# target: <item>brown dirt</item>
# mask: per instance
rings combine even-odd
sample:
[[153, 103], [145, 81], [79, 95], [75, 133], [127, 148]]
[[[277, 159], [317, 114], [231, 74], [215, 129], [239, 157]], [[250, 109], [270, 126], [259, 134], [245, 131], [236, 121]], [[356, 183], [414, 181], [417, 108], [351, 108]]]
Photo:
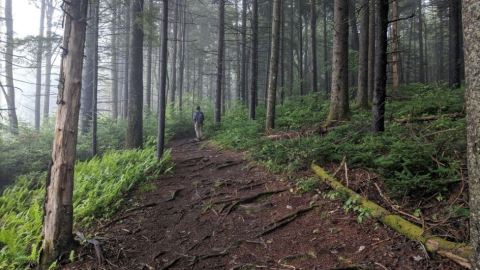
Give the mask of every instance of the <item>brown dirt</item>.
[[[173, 158], [176, 164], [173, 174], [164, 176], [153, 182], [156, 186], [153, 191], [141, 192], [141, 188], [132, 193], [124, 210], [118, 213], [108, 222], [94, 226], [89, 233], [101, 242], [105, 263], [99, 266], [92, 246], [82, 248], [76, 252], [82, 259], [63, 268], [66, 269], [269, 269], [462, 269], [456, 265], [438, 256], [426, 253], [419, 243], [410, 241], [370, 219], [359, 224], [354, 214], [344, 212], [341, 202], [329, 200], [322, 195], [306, 194], [302, 195], [294, 192], [295, 183], [284, 176], [271, 174], [262, 167], [247, 161], [243, 154], [219, 149], [205, 143], [197, 143], [185, 140], [177, 140], [171, 145]], [[318, 207], [300, 215], [291, 222], [262, 236], [258, 236], [271, 223], [296, 211], [310, 206], [311, 202]], [[258, 197], [242, 204], [235, 204], [239, 198], [245, 198], [266, 191], [278, 191], [278, 193]], [[310, 172], [302, 172], [298, 177], [311, 176]], [[328, 189], [322, 186], [319, 191], [324, 195]]]

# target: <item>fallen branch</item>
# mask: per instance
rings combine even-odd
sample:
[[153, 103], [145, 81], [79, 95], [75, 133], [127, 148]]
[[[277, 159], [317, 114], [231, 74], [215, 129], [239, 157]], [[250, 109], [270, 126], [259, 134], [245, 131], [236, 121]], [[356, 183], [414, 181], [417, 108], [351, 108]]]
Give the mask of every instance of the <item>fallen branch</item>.
[[267, 225], [265, 230], [255, 236], [258, 237], [263, 236], [272, 232], [279, 228], [280, 228], [288, 224], [303, 214], [312, 210], [317, 207], [316, 205], [312, 205], [312, 206], [305, 208], [300, 209]]
[[451, 113], [449, 114], [436, 115], [432, 115], [417, 117], [413, 117], [401, 118], [393, 119], [393, 121], [399, 123], [403, 123], [418, 122], [431, 121], [439, 119], [448, 117], [449, 118], [460, 118], [465, 116], [465, 114], [463, 113]]
[[312, 163], [312, 170], [318, 175], [320, 179], [324, 181], [335, 190], [346, 194], [351, 198], [357, 198], [359, 203], [362, 207], [370, 212], [370, 216], [378, 220], [387, 226], [411, 240], [420, 242], [424, 245], [427, 251], [437, 253], [467, 268], [471, 269], [471, 266], [468, 261], [472, 254], [472, 248], [468, 245], [464, 243], [456, 243], [434, 236], [426, 234], [422, 228], [406, 220], [400, 216], [392, 213], [379, 205], [363, 197], [340, 183], [327, 173], [324, 169]]

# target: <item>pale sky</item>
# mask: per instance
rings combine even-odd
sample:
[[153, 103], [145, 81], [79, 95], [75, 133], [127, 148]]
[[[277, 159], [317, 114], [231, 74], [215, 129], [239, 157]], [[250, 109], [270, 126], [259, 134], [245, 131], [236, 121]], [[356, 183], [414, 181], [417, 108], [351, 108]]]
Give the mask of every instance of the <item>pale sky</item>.
[[[34, 113], [34, 99], [36, 76], [36, 69], [28, 69], [14, 68], [15, 87], [19, 89], [16, 93], [16, 103], [17, 113], [20, 121], [33, 123]], [[15, 38], [22, 38], [28, 36], [36, 36], [39, 32], [40, 8], [36, 7], [32, 0], [12, 0], [13, 12], [14, 32]], [[54, 92], [57, 79], [56, 75], [52, 75], [52, 91]], [[0, 108], [4, 108], [6, 107], [3, 95], [0, 95]], [[54, 16], [54, 20], [59, 20], [61, 14], [57, 8]], [[53, 95], [50, 102], [53, 109], [55, 96]], [[5, 27], [3, 24], [2, 29], [2, 40], [3, 38]], [[61, 29], [53, 29], [57, 32], [61, 32]], [[56, 73], [55, 66], [52, 72]], [[42, 97], [41, 103], [43, 107], [43, 97]], [[1, 76], [2, 80], [4, 80], [4, 76]], [[42, 75], [42, 84], [44, 79]], [[56, 53], [54, 51], [54, 59]]]

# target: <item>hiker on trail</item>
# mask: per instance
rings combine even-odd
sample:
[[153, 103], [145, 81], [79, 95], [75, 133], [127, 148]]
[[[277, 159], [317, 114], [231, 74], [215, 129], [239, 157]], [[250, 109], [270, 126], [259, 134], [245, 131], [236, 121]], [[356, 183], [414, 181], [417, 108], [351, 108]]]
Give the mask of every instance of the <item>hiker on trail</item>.
[[200, 106], [197, 106], [196, 110], [193, 114], [193, 121], [196, 135], [196, 139], [199, 141], [202, 139], [203, 135], [203, 130], [204, 115], [202, 111], [200, 110]]

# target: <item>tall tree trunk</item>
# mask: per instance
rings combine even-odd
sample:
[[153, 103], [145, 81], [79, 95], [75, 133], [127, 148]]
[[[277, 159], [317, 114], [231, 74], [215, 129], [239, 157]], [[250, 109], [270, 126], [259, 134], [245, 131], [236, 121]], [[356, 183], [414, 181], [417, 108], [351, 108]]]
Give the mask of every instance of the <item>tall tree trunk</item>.
[[398, 5], [398, 0], [393, 0], [392, 3], [392, 91], [394, 94], [398, 92], [400, 80], [399, 75], [399, 48], [398, 25], [399, 12]]
[[312, 58], [312, 91], [316, 93], [317, 91], [318, 93], [318, 81], [317, 60], [317, 40], [316, 36], [317, 26], [317, 17], [316, 0], [311, 0], [311, 36]]
[[293, 96], [294, 78], [294, 52], [295, 48], [294, 33], [295, 29], [294, 22], [294, 1], [296, 0], [291, 0], [290, 7], [290, 19], [289, 23], [290, 27], [289, 46], [289, 64], [290, 62], [289, 71], [289, 96]]
[[422, 0], [417, 0], [418, 2], [418, 32], [419, 38], [418, 36], [419, 46], [419, 79], [420, 83], [426, 83], [426, 73], [425, 66], [424, 45], [424, 26], [423, 9]]
[[157, 144], [157, 157], [160, 161], [164, 153], [165, 143], [165, 125], [166, 117], [165, 119], [166, 109], [166, 92], [167, 78], [168, 48], [167, 44], [168, 40], [168, 0], [163, 0], [163, 7], [162, 16], [163, 14], [162, 22], [162, 38], [160, 50], [160, 56], [159, 58], [160, 62], [158, 66], [160, 76], [159, 81], [158, 108], [158, 121]]
[[378, 32], [376, 36], [375, 71], [375, 85], [372, 110], [373, 120], [372, 127], [374, 133], [383, 132], [385, 128], [384, 127], [385, 102], [386, 98], [387, 70], [387, 51], [388, 43], [387, 45], [388, 17], [388, 12], [389, 6], [388, 1], [379, 0], [377, 3], [376, 24], [378, 27]]
[[267, 104], [266, 119], [266, 130], [269, 131], [275, 127], [275, 116], [276, 98], [278, 70], [279, 53], [280, 37], [280, 14], [281, 10], [280, 5], [280, 0], [273, 0], [272, 25], [271, 53], [270, 65], [269, 69], [268, 88]]
[[376, 15], [375, 17], [376, 9], [376, 0], [369, 0], [370, 4], [369, 11], [369, 34], [368, 41], [369, 45], [368, 52], [368, 98], [369, 102], [373, 101], [374, 82], [375, 70], [375, 42], [376, 26], [375, 21]]
[[76, 148], [81, 91], [83, 57], [88, 0], [76, 0], [65, 4], [65, 10], [64, 33], [62, 61], [60, 73], [58, 100], [58, 107], [56, 117], [56, 127], [54, 131], [54, 138], [52, 154], [52, 161], [49, 171], [46, 188], [46, 196], [44, 204], [43, 241], [39, 267], [44, 270], [49, 269], [50, 265], [62, 254], [68, 254], [73, 240], [72, 232], [73, 222], [73, 207], [72, 203], [74, 178], [74, 169], [76, 154]]
[[91, 126], [93, 114], [93, 101], [94, 81], [95, 59], [95, 38], [96, 38], [94, 29], [96, 21], [95, 16], [95, 5], [90, 3], [88, 10], [88, 17], [86, 33], [85, 56], [85, 61], [82, 82], [83, 89], [82, 90], [81, 117], [81, 121], [80, 125], [81, 129], [81, 133], [85, 134], [89, 132]]
[[332, 88], [330, 109], [327, 122], [329, 124], [336, 121], [344, 120], [349, 118], [349, 103], [348, 80], [348, 4], [348, 0], [334, 0], [334, 27], [333, 50]]
[[369, 40], [369, 0], [361, 0], [361, 6], [362, 8], [360, 14], [360, 37], [359, 52], [358, 75], [358, 82], [357, 101], [357, 105], [361, 108], [365, 109], [368, 108], [368, 62]]
[[[146, 106], [149, 112], [151, 111], [152, 91], [152, 74], [153, 70], [152, 65], [153, 59], [153, 44], [154, 24], [152, 20], [152, 24], [148, 26], [149, 31], [148, 32], [147, 54], [147, 60], [146, 93]], [[151, 12], [153, 9], [153, 0], [149, 0], [148, 4], [148, 8]], [[153, 13], [149, 12], [151, 17]]]
[[179, 2], [178, 0], [174, 2], [175, 7], [174, 11], [173, 32], [173, 50], [172, 61], [173, 59], [172, 68], [172, 80], [170, 93], [170, 105], [172, 109], [175, 108], [177, 84], [177, 65], [178, 39], [178, 35], [179, 7]]
[[129, 78], [130, 56], [130, 41], [131, 23], [132, 25], [131, 18], [131, 13], [130, 8], [128, 5], [124, 7], [125, 19], [125, 40], [124, 63], [124, 67], [123, 71], [124, 73], [123, 77], [122, 110], [122, 118], [127, 120], [128, 112], [128, 104], [129, 82], [130, 76]]
[[478, 75], [480, 72], [480, 47], [478, 43], [480, 39], [480, 11], [477, 0], [463, 0], [463, 21], [464, 33], [465, 55], [466, 95], [467, 127], [467, 152], [469, 184], [470, 228], [470, 237], [472, 244], [473, 255], [472, 260], [472, 269], [479, 270], [480, 268], [480, 202], [479, 198], [480, 194], [480, 149], [478, 146], [480, 142], [480, 79]]
[[12, 0], [5, 0], [5, 12], [6, 34], [6, 49], [5, 60], [6, 82], [6, 86], [8, 93], [6, 97], [9, 119], [9, 126], [11, 134], [18, 134], [18, 120], [16, 112], [15, 97], [15, 89], [13, 75], [13, 53], [14, 49], [13, 28], [12, 3]]
[[181, 35], [180, 56], [179, 77], [179, 110], [182, 111], [183, 107], [183, 94], [185, 66], [185, 60], [186, 42], [186, 38], [187, 28], [186, 19], [187, 1], [185, 0], [181, 3], [183, 3], [183, 12], [181, 22], [182, 20]]
[[118, 104], [119, 82], [119, 76], [117, 49], [117, 14], [118, 16], [117, 7], [117, 0], [111, 0], [111, 5], [113, 9], [112, 11], [111, 26], [111, 62], [112, 60], [111, 67], [112, 84], [111, 93], [111, 102], [112, 102], [111, 106], [112, 118], [116, 121], [118, 117]]
[[286, 17], [284, 5], [285, 7], [285, 5], [282, 1], [280, 4], [280, 19], [281, 27], [280, 25], [281, 30], [280, 39], [280, 57], [279, 61], [280, 73], [280, 101], [283, 106], [285, 95], [285, 43], [285, 25]]
[[144, 37], [142, 20], [144, 0], [132, 0], [131, 5], [132, 27], [130, 35], [130, 58], [129, 77], [130, 79], [128, 101], [128, 121], [126, 139], [126, 148], [138, 148], [142, 147], [143, 141], [143, 43]]
[[329, 57], [328, 48], [328, 42], [327, 21], [327, 1], [323, 1], [323, 35], [324, 41], [323, 39], [324, 51], [324, 81], [325, 93], [327, 96], [330, 92], [330, 85], [329, 76], [328, 61]]
[[258, 95], [257, 97], [258, 89], [258, 0], [252, 0], [252, 41], [251, 60], [252, 64], [251, 73], [250, 101], [249, 112], [250, 119], [255, 120], [256, 118], [256, 111], [257, 101]]
[[241, 59], [242, 57], [241, 64], [240, 87], [241, 99], [244, 104], [248, 103], [247, 102], [247, 66], [248, 62], [247, 57], [247, 6], [247, 0], [242, 0], [242, 13], [241, 18], [242, 22], [241, 37], [242, 41], [241, 42]]
[[[349, 0], [349, 32], [350, 30], [349, 39], [349, 48], [353, 51], [358, 52], [359, 50], [359, 38], [357, 21], [356, 6], [356, 1], [354, 0]], [[350, 87], [355, 86], [357, 85], [358, 73], [353, 70], [354, 69], [349, 67], [349, 83]]]
[[219, 125], [221, 121], [221, 109], [222, 87], [223, 76], [224, 56], [225, 46], [224, 44], [225, 40], [224, 36], [225, 32], [225, 0], [219, 0], [219, 21], [218, 44], [217, 69], [216, 96], [215, 94], [214, 123], [217, 125]]
[[449, 87], [455, 88], [460, 86], [461, 80], [461, 59], [460, 34], [459, 35], [461, 15], [460, 17], [461, 2], [458, 0], [449, 0]]
[[297, 2], [298, 20], [298, 27], [297, 29], [299, 37], [299, 48], [298, 63], [299, 81], [300, 95], [304, 95], [304, 84], [303, 79], [304, 81], [303, 64], [303, 59], [304, 55], [303, 50], [303, 15], [302, 0], [298, 0]]
[[35, 130], [39, 131], [40, 127], [41, 111], [42, 75], [42, 68], [44, 49], [44, 38], [45, 18], [46, 4], [46, 0], [41, 0], [41, 6], [40, 23], [37, 47], [36, 62], [37, 67], [36, 68], [36, 81], [35, 104], [35, 120], [34, 124]]
[[46, 63], [45, 74], [45, 82], [44, 97], [44, 101], [43, 116], [45, 120], [48, 120], [50, 111], [50, 103], [51, 81], [52, 61], [52, 57], [53, 53], [52, 49], [53, 45], [53, 34], [52, 30], [53, 26], [53, 16], [55, 9], [53, 5], [53, 0], [46, 0], [46, 28], [47, 26], [46, 35], [47, 39], [46, 42], [45, 53], [46, 51], [45, 58]]
[[94, 72], [93, 79], [94, 77], [93, 86], [92, 109], [92, 155], [93, 157], [97, 155], [98, 144], [97, 139], [97, 135], [98, 103], [98, 79], [99, 57], [99, 44], [98, 46], [99, 40], [99, 20], [100, 0], [96, 0], [90, 5], [94, 5], [94, 31], [93, 29], [95, 37], [94, 42], [94, 48], [95, 52], [94, 57]]

